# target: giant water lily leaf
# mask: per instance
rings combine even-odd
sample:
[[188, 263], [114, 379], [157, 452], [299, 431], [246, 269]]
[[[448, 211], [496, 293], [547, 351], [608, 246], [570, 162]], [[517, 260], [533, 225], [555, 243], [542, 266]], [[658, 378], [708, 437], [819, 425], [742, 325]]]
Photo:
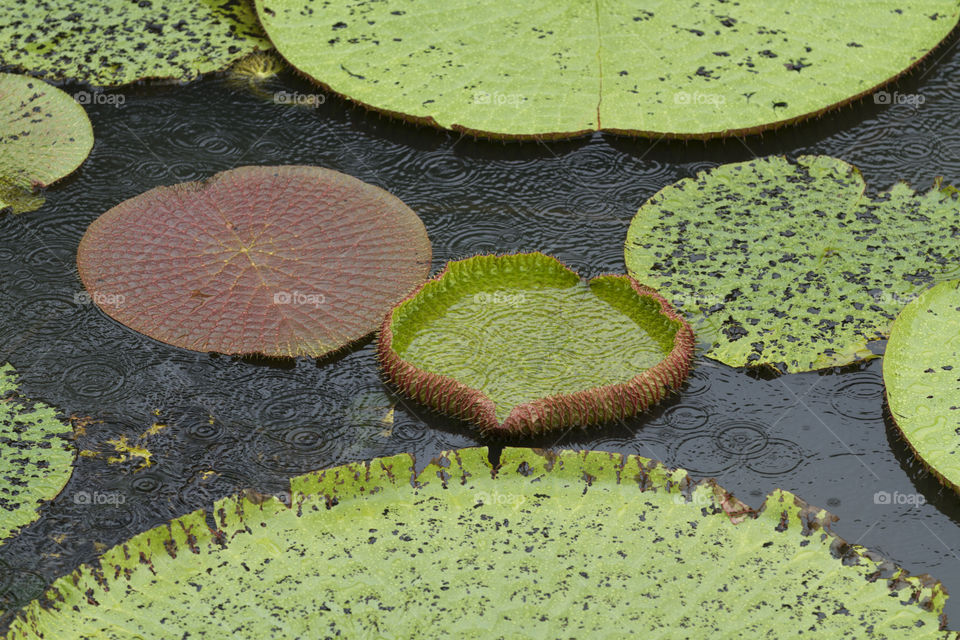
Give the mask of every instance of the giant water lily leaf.
[[600, 276], [587, 282], [553, 258], [537, 253], [500, 256], [479, 256], [449, 263], [445, 270], [392, 310], [380, 332], [379, 355], [386, 376], [407, 394], [439, 410], [472, 421], [485, 431], [504, 433], [526, 433], [601, 422], [633, 415], [658, 401], [687, 377], [694, 344], [691, 329], [655, 291], [621, 275]]
[[34, 188], [46, 186], [70, 174], [86, 159], [92, 147], [93, 135], [92, 127], [84, 109], [67, 94], [37, 79], [14, 74], [0, 73], [0, 209], [9, 208], [18, 213], [38, 208], [43, 202], [42, 197], [33, 194]]
[[926, 194], [915, 194], [907, 184], [898, 184], [874, 199], [864, 195], [865, 184], [857, 169], [839, 159], [806, 155], [793, 164], [780, 156], [721, 166], [663, 189], [640, 208], [627, 233], [626, 266], [633, 277], [657, 287], [665, 296], [714, 331], [713, 343], [707, 355], [732, 366], [772, 364], [783, 370], [800, 371], [846, 364], [860, 358], [871, 358], [866, 342], [884, 336], [897, 311], [933, 280], [946, 278], [958, 269], [960, 254], [957, 191], [937, 184]]
[[220, 70], [254, 50], [270, 48], [248, 0], [105, 0], [92, 7], [86, 2], [75, 0], [7, 0], [0, 4], [0, 65], [22, 69], [48, 79], [75, 79], [95, 85], [114, 86], [149, 78], [192, 79], [199, 74]]
[[345, 346], [374, 331], [387, 311], [428, 276], [432, 250], [421, 219], [397, 198], [378, 188], [336, 171], [306, 166], [275, 167], [243, 167], [218, 174], [206, 181], [156, 188], [113, 207], [90, 225], [81, 241], [77, 257], [80, 276], [94, 303], [116, 320], [155, 339], [189, 349], [226, 353], [318, 357]]
[[0, 542], [25, 525], [37, 519], [39, 503], [52, 499], [61, 491], [71, 476], [75, 451], [69, 439], [73, 430], [58, 418], [56, 410], [39, 402], [33, 402], [18, 394], [16, 376], [12, 365], [0, 365]]
[[635, 134], [702, 138], [753, 132], [807, 117], [866, 94], [912, 67], [948, 35], [958, 20], [958, 0], [919, 0], [834, 3], [823, 0], [805, 2], [802, 11], [789, 4], [759, 0], [703, 3], [698, 0], [651, 0], [641, 3], [616, 0], [453, 2], [425, 5], [414, 0], [315, 2], [308, 0], [255, 0], [260, 20], [278, 51], [295, 67], [332, 90], [365, 105], [411, 120], [496, 137], [562, 137], [599, 129]]
[[901, 310], [893, 326], [884, 356], [883, 374], [889, 406], [895, 423], [918, 458], [945, 484], [960, 493], [960, 281], [950, 281], [937, 284]]
[[228, 498], [215, 503], [213, 517], [219, 531], [213, 533], [199, 510], [106, 551], [97, 566], [86, 566], [55, 582], [45, 597], [28, 605], [11, 627], [7, 640], [62, 637], [157, 638], [434, 637], [440, 629], [462, 638], [535, 637], [617, 638], [627, 630], [641, 638], [766, 637], [946, 638], [939, 629], [946, 593], [940, 584], [926, 576], [914, 577], [859, 546], [848, 545], [827, 528], [834, 517], [783, 491], [774, 491], [757, 514], [710, 481], [694, 485], [684, 471], [671, 471], [644, 458], [599, 452], [542, 453], [518, 449], [504, 450], [501, 469], [493, 475], [483, 448], [444, 453], [417, 476], [410, 456], [401, 455], [309, 474], [291, 480], [292, 507], [278, 500]]

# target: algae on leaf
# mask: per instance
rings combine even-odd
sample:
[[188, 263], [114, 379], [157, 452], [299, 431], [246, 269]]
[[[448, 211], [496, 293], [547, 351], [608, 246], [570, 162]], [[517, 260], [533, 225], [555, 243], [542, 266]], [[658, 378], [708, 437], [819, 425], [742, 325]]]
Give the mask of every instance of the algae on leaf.
[[114, 86], [151, 78], [193, 79], [199, 74], [221, 70], [252, 51], [269, 49], [271, 45], [263, 33], [249, 0], [102, 0], [94, 4], [76, 0], [5, 0], [0, 6], [0, 65], [17, 68], [34, 75], [54, 80], [73, 79], [99, 86]]
[[885, 336], [897, 311], [932, 282], [949, 278], [960, 269], [960, 202], [955, 189], [937, 184], [927, 193], [918, 194], [901, 182], [874, 199], [864, 195], [865, 181], [854, 167], [838, 159], [822, 156], [801, 156], [795, 164], [779, 156], [720, 166], [666, 187], [641, 206], [628, 231], [624, 255], [629, 274], [654, 286], [699, 323], [717, 327], [707, 355], [732, 366], [768, 364], [792, 372], [837, 366], [873, 356], [866, 342]]
[[15, 214], [37, 209], [43, 202], [42, 196], [33, 193], [35, 188], [44, 187], [72, 173], [86, 159], [93, 145], [92, 127], [84, 109], [66, 93], [35, 78], [14, 74], [0, 73], [0, 210], [10, 208]]
[[702, 138], [754, 132], [801, 119], [848, 102], [870, 92], [914, 66], [949, 34], [960, 16], [959, 0], [878, 0], [870, 2], [805, 1], [802, 6], [780, 1], [702, 2], [698, 0], [648, 0], [641, 3], [625, 0], [556, 0], [422, 3], [411, 0], [316, 2], [309, 0], [254, 0], [262, 25], [279, 52], [295, 67], [324, 86], [359, 103], [405, 119], [488, 136], [510, 138], [565, 137], [599, 129], [639, 135]]
[[382, 189], [336, 171], [310, 166], [255, 167], [230, 169], [204, 181], [155, 188], [111, 208], [91, 224], [80, 242], [77, 259], [79, 274], [93, 301], [114, 320], [158, 340], [187, 349], [234, 354], [262, 354], [274, 357], [321, 357], [374, 332], [386, 312], [428, 276], [432, 250], [423, 223], [411, 209]]
[[16, 374], [11, 364], [0, 365], [0, 543], [22, 527], [37, 519], [39, 503], [53, 499], [67, 483], [72, 473], [75, 451], [69, 439], [73, 430], [58, 418], [56, 410], [39, 402], [33, 402], [17, 394]]
[[586, 425], [631, 416], [656, 403], [686, 379], [693, 350], [692, 330], [656, 292], [624, 276], [606, 275], [585, 282], [555, 259], [539, 253], [498, 256], [479, 256], [449, 263], [445, 270], [397, 305], [386, 318], [381, 329], [378, 353], [386, 376], [405, 393], [441, 411], [471, 421], [485, 431], [507, 434], [529, 433], [575, 425]]
[[883, 376], [891, 414], [904, 439], [920, 460], [946, 485], [960, 493], [960, 281], [946, 281], [934, 286], [904, 308], [893, 325], [884, 355]]
[[783, 491], [772, 492], [758, 514], [710, 481], [694, 484], [687, 475], [641, 457], [599, 452], [543, 452], [508, 448], [502, 453], [500, 470], [493, 474], [484, 448], [445, 452], [417, 475], [412, 457], [402, 455], [310, 473], [291, 480], [291, 507], [276, 499], [225, 498], [214, 505], [215, 533], [200, 510], [142, 534], [104, 553], [97, 566], [85, 566], [56, 581], [44, 598], [30, 603], [11, 626], [7, 640], [64, 637], [156, 638], [167, 637], [230, 638], [371, 637], [426, 638], [445, 628], [461, 638], [513, 637], [534, 628], [542, 637], [621, 638], [626, 628], [639, 637], [767, 637], [946, 638], [940, 627], [946, 594], [940, 583], [926, 576], [912, 576], [860, 546], [845, 543], [828, 529], [834, 517]]

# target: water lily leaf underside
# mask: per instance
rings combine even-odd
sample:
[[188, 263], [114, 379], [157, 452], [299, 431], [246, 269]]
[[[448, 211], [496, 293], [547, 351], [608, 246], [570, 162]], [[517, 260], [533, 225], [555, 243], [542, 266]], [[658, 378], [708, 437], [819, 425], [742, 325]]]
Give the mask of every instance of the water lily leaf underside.
[[273, 357], [319, 357], [347, 346], [375, 330], [389, 309], [428, 277], [431, 257], [430, 243], [423, 223], [412, 210], [386, 191], [339, 172], [311, 166], [243, 167], [217, 174], [206, 181], [155, 188], [115, 206], [92, 223], [80, 242], [77, 259], [80, 276], [92, 299], [104, 312], [123, 324], [158, 340], [188, 349], [234, 354], [261, 354]]

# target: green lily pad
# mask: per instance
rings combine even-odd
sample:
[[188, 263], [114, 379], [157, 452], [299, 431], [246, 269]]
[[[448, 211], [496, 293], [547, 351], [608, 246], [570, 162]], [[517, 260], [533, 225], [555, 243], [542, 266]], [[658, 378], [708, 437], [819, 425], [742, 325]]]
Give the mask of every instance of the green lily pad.
[[873, 199], [864, 194], [865, 182], [856, 168], [838, 159], [822, 156], [801, 156], [795, 164], [779, 156], [720, 166], [662, 189], [640, 208], [628, 231], [624, 253], [629, 274], [655, 287], [693, 318], [699, 334], [713, 341], [706, 355], [732, 366], [768, 364], [792, 372], [837, 366], [872, 357], [866, 342], [885, 336], [897, 311], [935, 280], [948, 279], [960, 266], [957, 190], [936, 183], [928, 193], [918, 194], [902, 182]]
[[937, 284], [901, 310], [893, 326], [884, 356], [883, 375], [889, 407], [895, 423], [913, 452], [943, 483], [960, 493], [960, 281], [950, 281]]
[[75, 452], [70, 440], [72, 429], [58, 418], [56, 409], [38, 402], [33, 402], [17, 394], [16, 374], [11, 364], [0, 365], [0, 541], [9, 537], [19, 529], [37, 519], [39, 505], [56, 497], [67, 483], [72, 473]]
[[66, 93], [37, 79], [14, 74], [0, 73], [0, 209], [10, 208], [16, 213], [34, 210], [43, 204], [43, 197], [33, 193], [35, 188], [44, 187], [72, 173], [86, 159], [93, 145], [92, 127], [84, 109]]
[[847, 544], [828, 529], [834, 517], [783, 491], [774, 491], [756, 513], [710, 481], [694, 484], [683, 470], [673, 471], [641, 457], [598, 452], [549, 453], [507, 448], [494, 475], [483, 448], [446, 452], [416, 475], [412, 458], [405, 454], [299, 476], [290, 482], [292, 505], [250, 492], [216, 502], [212, 516], [219, 530], [211, 531], [201, 510], [139, 535], [103, 554], [97, 566], [85, 566], [56, 581], [44, 597], [29, 604], [12, 625], [7, 639], [78, 637], [91, 638], [229, 637], [234, 638], [427, 638], [445, 630], [459, 638], [528, 637], [622, 638], [625, 628], [638, 637], [769, 637], [946, 638], [939, 628], [946, 594], [941, 584], [926, 576], [912, 576], [860, 546]]
[[220, 70], [253, 51], [271, 49], [248, 0], [105, 0], [92, 7], [88, 3], [75, 0], [7, 0], [0, 5], [0, 65], [19, 68], [33, 75], [54, 80], [73, 79], [99, 86], [116, 86], [143, 79], [164, 78], [190, 80], [201, 74]]
[[501, 138], [564, 137], [600, 130], [639, 135], [702, 138], [751, 133], [803, 119], [862, 97], [914, 66], [951, 32], [960, 14], [957, 0], [918, 0], [863, 2], [808, 1], [802, 6], [764, 0], [704, 3], [697, 0], [650, 0], [642, 2], [578, 0], [518, 2], [507, 0], [479, 3], [450, 1], [430, 7], [412, 0], [317, 2], [310, 0], [254, 0], [262, 25], [279, 52], [296, 68], [328, 88], [366, 106], [419, 123]]
[[398, 304], [384, 321], [379, 340], [379, 356], [386, 376], [408, 395], [443, 412], [469, 420], [487, 432], [526, 433], [601, 422], [633, 415], [652, 405], [681, 384], [688, 374], [694, 343], [691, 329], [655, 291], [621, 275], [600, 276], [587, 282], [553, 258], [537, 253], [499, 256], [479, 256], [449, 263], [443, 272]]

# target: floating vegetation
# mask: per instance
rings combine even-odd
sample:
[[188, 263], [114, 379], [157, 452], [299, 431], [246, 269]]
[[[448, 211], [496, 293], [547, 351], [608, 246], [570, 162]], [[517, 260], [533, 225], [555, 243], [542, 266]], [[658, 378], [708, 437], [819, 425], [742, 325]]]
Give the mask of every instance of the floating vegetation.
[[406, 393], [425, 404], [478, 425], [484, 431], [505, 434], [533, 433], [577, 425], [587, 425], [631, 416], [651, 406], [680, 385], [688, 374], [694, 343], [692, 331], [660, 295], [625, 276], [604, 275], [586, 282], [553, 258], [537, 253], [477, 257], [449, 263], [444, 271], [394, 308], [380, 332], [379, 355], [386, 377]]
[[80, 276], [92, 300], [106, 313], [128, 327], [166, 343], [193, 350], [235, 354], [260, 354], [273, 357], [319, 357], [342, 348], [376, 330], [387, 311], [428, 276], [432, 251], [423, 223], [411, 209], [383, 190], [336, 171], [310, 166], [243, 167], [218, 174], [205, 181], [156, 188], [113, 207], [90, 225], [80, 243], [77, 260]]

